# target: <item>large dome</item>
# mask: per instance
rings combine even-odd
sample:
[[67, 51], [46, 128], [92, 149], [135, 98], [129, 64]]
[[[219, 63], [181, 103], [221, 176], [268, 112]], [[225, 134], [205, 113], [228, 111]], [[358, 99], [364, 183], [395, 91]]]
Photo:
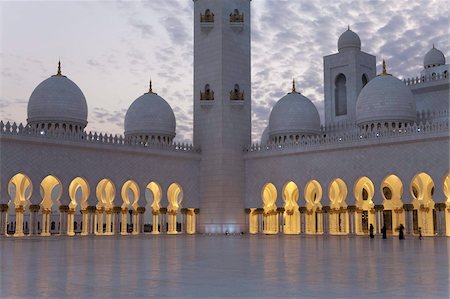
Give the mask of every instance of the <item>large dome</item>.
[[287, 136], [292, 135], [311, 135], [320, 133], [320, 116], [314, 104], [307, 98], [299, 93], [293, 91], [280, 99], [275, 105], [271, 112], [269, 120], [269, 134], [270, 138], [277, 136], [283, 135]]
[[172, 138], [175, 136], [176, 122], [174, 113], [171, 107], [164, 99], [153, 92], [149, 91], [135, 100], [130, 106], [125, 117], [124, 127], [126, 136], [167, 136]]
[[358, 125], [382, 122], [396, 122], [407, 123], [414, 122], [416, 118], [416, 107], [412, 92], [406, 86], [402, 81], [393, 76], [386, 74], [382, 74], [371, 80], [361, 91], [358, 97], [356, 105], [356, 121]]
[[83, 128], [87, 123], [87, 116], [88, 110], [86, 100], [80, 88], [72, 81], [58, 72], [58, 74], [46, 79], [35, 88], [30, 97], [27, 110], [28, 116], [27, 123], [69, 123], [82, 125]]
[[360, 50], [361, 48], [361, 41], [358, 35], [354, 32], [348, 28], [348, 30], [341, 34], [341, 35], [338, 40], [338, 49], [339, 53], [342, 50], [347, 49], [351, 49], [351, 48]]
[[445, 65], [445, 57], [443, 53], [439, 50], [434, 47], [434, 45], [433, 44], [433, 48], [428, 51], [424, 57], [424, 68], [428, 68], [441, 65]]

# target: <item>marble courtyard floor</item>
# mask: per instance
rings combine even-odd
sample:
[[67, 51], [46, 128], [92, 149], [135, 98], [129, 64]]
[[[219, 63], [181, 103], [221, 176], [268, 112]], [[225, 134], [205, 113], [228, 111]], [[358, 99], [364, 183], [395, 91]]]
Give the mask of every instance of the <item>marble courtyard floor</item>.
[[22, 239], [0, 237], [0, 298], [38, 298], [42, 297], [63, 298], [70, 297], [85, 298], [176, 297], [191, 298], [206, 297], [210, 298], [223, 297], [258, 298], [264, 297], [325, 298], [449, 298], [450, 282], [450, 238], [425, 238], [421, 241], [416, 238], [410, 238], [401, 242], [395, 238], [371, 240], [365, 237], [299, 236], [216, 236], [198, 235], [194, 236], [143, 235], [139, 236], [60, 237], [26, 237]]

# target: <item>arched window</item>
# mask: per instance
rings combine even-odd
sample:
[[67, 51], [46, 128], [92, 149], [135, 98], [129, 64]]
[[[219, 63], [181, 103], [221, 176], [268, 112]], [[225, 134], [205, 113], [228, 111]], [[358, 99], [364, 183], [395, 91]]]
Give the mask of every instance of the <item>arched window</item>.
[[55, 223], [53, 220], [51, 223], [51, 230], [55, 230]]
[[347, 113], [347, 98], [346, 83], [346, 79], [345, 75], [341, 74], [339, 74], [336, 79], [335, 82], [335, 115], [337, 116], [346, 115]]
[[363, 74], [362, 77], [362, 87], [364, 87], [368, 82], [368, 78], [366, 74]]

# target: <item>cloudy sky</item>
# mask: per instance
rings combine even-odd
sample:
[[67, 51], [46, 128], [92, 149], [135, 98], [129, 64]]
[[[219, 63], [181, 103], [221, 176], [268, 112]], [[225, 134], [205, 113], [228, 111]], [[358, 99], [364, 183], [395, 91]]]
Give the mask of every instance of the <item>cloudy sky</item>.
[[[148, 80], [152, 77], [154, 90], [166, 99], [174, 109], [177, 120], [177, 140], [182, 141], [192, 140], [193, 46], [193, 2], [189, 0], [150, 0], [142, 1], [0, 1], [0, 115], [2, 120], [25, 122], [27, 101], [34, 88], [43, 80], [55, 73], [58, 59], [62, 61], [63, 73], [79, 85], [87, 98], [89, 110], [87, 130], [118, 134], [123, 132], [123, 119], [128, 106], [148, 89]], [[361, 36], [363, 51], [376, 55], [379, 62], [383, 56], [387, 60], [389, 72], [401, 78], [417, 76], [422, 66], [423, 57], [433, 43], [448, 57], [450, 52], [449, 37], [450, 2], [446, 0], [407, 0], [335, 0], [252, 0], [252, 101], [253, 139], [257, 140], [266, 125], [271, 108], [277, 100], [290, 90], [292, 77], [296, 77], [298, 89], [315, 103], [323, 120], [323, 56], [337, 52], [337, 38], [349, 26]]]

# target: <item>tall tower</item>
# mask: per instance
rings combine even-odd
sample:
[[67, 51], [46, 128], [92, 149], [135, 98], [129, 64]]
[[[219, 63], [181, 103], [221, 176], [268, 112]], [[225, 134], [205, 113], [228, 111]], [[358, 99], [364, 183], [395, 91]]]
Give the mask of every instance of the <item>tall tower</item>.
[[348, 28], [339, 38], [338, 43], [338, 53], [330, 55], [324, 57], [324, 81], [325, 113], [325, 124], [338, 123], [353, 123], [356, 119], [356, 102], [359, 94], [365, 84], [376, 76], [376, 57], [365, 52], [361, 51], [361, 40], [357, 34]]
[[251, 144], [251, 61], [250, 28], [250, 0], [194, 0], [194, 144], [201, 147], [202, 155], [200, 167], [200, 204], [199, 227], [200, 232], [222, 233], [227, 232], [238, 232], [246, 230], [244, 207], [244, 173], [243, 148]]

